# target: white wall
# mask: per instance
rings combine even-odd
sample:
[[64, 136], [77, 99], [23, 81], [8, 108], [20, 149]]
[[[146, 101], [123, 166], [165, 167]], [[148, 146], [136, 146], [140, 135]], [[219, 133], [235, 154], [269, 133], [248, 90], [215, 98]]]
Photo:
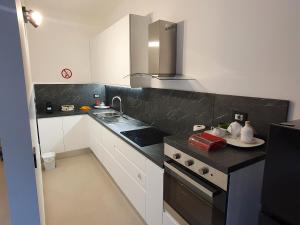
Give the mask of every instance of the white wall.
[[183, 45], [179, 43], [179, 47], [183, 50], [179, 50], [178, 71], [198, 79], [194, 82], [173, 82], [156, 84], [165, 88], [186, 89], [226, 94], [285, 99], [293, 101], [290, 113], [290, 118], [300, 118], [300, 98], [299, 94], [300, 74], [300, 28], [299, 24], [300, 18], [300, 1], [294, 0], [208, 0], [124, 0], [122, 4], [107, 17], [104, 25], [108, 26], [127, 14], [132, 13], [143, 15], [152, 14], [153, 20], [164, 19], [179, 23], [179, 35]]
[[[28, 30], [28, 35], [31, 61], [32, 65], [32, 72], [33, 82], [38, 83], [87, 83], [91, 81], [90, 71], [89, 50], [89, 39], [95, 28], [60, 20], [56, 20], [47, 16], [47, 12], [42, 11], [43, 15], [46, 16], [41, 26], [37, 30], [31, 26]], [[65, 80], [61, 75], [61, 70], [66, 67], [71, 69], [73, 73], [72, 79]]]

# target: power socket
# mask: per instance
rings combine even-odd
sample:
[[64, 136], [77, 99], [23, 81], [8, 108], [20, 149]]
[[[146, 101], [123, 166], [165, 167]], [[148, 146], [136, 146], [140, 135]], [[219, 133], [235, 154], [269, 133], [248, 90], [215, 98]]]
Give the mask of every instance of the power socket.
[[246, 121], [247, 121], [248, 117], [248, 114], [244, 112], [237, 111], [233, 111], [233, 120], [238, 122], [243, 123]]
[[100, 94], [93, 94], [93, 98], [100, 98]]

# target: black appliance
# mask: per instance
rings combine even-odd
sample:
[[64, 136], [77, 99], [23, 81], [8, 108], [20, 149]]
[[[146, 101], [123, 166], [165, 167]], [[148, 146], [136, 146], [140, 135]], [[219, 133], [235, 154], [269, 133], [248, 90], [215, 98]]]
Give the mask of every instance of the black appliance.
[[300, 216], [299, 212], [300, 208], [300, 134], [300, 120], [299, 120], [279, 125], [275, 124], [271, 125], [267, 150], [266, 162], [264, 174], [264, 179], [262, 195], [262, 208], [260, 218], [260, 225], [300, 225]]
[[[188, 155], [171, 147], [165, 146], [165, 156], [164, 191], [164, 206], [165, 210], [178, 220], [179, 224], [202, 225], [224, 225], [226, 222], [226, 218], [227, 184], [226, 179], [223, 179], [223, 175], [201, 161], [194, 158], [193, 159]], [[197, 165], [198, 168], [194, 171], [190, 170], [191, 165]]]
[[53, 106], [51, 102], [47, 102], [46, 105], [45, 109], [46, 113], [53, 113], [54, 111]]
[[126, 131], [120, 133], [141, 147], [143, 147], [160, 143], [163, 143], [163, 138], [166, 136], [168, 136], [168, 134], [157, 129], [153, 127], [148, 127], [150, 128], [145, 128], [141, 129]]

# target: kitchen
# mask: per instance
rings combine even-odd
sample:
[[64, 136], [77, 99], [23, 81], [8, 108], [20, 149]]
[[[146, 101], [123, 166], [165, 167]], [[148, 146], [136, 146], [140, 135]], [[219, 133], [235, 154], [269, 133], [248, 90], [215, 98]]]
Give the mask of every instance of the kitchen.
[[[63, 224], [141, 224], [165, 225], [188, 224], [214, 225], [259, 224], [296, 224], [299, 220], [294, 212], [281, 209], [270, 214], [270, 201], [268, 177], [272, 172], [266, 151], [271, 152], [270, 147], [277, 138], [271, 138], [277, 128], [273, 123], [284, 128], [297, 125], [282, 123], [300, 118], [299, 99], [296, 92], [299, 79], [296, 59], [300, 56], [295, 45], [300, 32], [297, 26], [299, 3], [275, 1], [231, 1], [227, 2], [213, 1], [136, 1], [130, 0], [98, 1], [90, 0], [83, 4], [79, 1], [45, 1], [27, 0], [21, 3], [26, 8], [42, 13], [43, 21], [38, 27], [31, 26], [30, 21], [25, 25], [26, 35], [23, 47], [27, 50], [29, 80], [26, 84], [31, 93], [27, 97], [32, 120], [31, 133], [36, 132], [38, 139], [33, 141], [37, 170], [41, 168], [43, 162], [45, 168], [37, 178], [41, 223], [50, 225]], [[291, 149], [298, 145], [292, 141]], [[265, 161], [268, 169], [264, 173]], [[297, 199], [292, 205], [298, 205]], [[250, 142], [247, 135], [250, 131]]]

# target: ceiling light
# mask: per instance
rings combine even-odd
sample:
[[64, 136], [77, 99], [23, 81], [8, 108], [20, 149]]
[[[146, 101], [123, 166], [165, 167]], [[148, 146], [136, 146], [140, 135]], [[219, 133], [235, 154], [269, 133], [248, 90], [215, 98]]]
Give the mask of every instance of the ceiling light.
[[36, 28], [41, 25], [43, 18], [41, 14], [37, 11], [29, 10], [26, 9], [26, 7], [22, 7], [25, 24], [26, 23], [30, 22], [35, 28]]

